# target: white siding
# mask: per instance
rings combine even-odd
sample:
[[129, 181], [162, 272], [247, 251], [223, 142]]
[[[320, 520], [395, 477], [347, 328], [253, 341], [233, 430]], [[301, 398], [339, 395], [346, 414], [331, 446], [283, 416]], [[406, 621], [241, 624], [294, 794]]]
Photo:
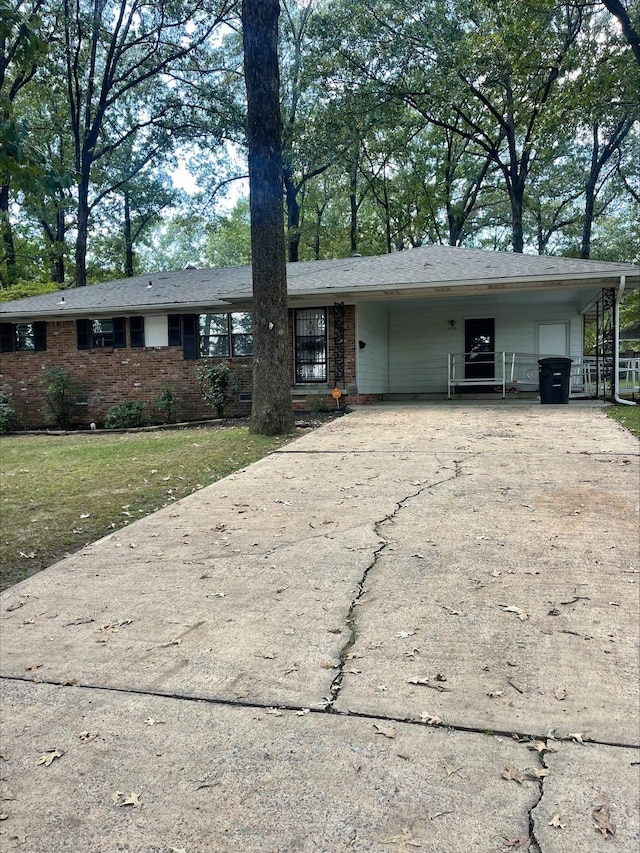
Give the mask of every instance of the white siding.
[[155, 347], [168, 346], [168, 321], [167, 316], [145, 316], [145, 347]]
[[[532, 365], [537, 355], [537, 327], [540, 322], [569, 323], [569, 355], [576, 358], [582, 354], [582, 320], [578, 304], [561, 303], [553, 304], [537, 303], [533, 296], [528, 303], [510, 304], [491, 298], [471, 298], [460, 300], [417, 301], [394, 305], [389, 310], [389, 391], [393, 393], [434, 393], [447, 391], [447, 354], [464, 352], [464, 319], [495, 317], [495, 350], [532, 354]], [[527, 378], [524, 374], [516, 377], [525, 382]], [[530, 371], [529, 378], [538, 378]]]
[[[356, 343], [357, 377], [358, 391], [363, 394], [388, 393], [389, 387], [388, 312], [386, 306], [374, 303], [364, 303], [357, 306], [356, 311]], [[366, 344], [365, 348], [360, 350], [359, 341]]]

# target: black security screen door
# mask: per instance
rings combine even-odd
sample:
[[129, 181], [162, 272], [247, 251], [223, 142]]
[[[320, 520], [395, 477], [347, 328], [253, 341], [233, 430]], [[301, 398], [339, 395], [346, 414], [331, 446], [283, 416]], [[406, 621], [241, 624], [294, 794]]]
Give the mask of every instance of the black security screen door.
[[475, 379], [490, 378], [495, 376], [495, 318], [465, 319], [465, 379]]

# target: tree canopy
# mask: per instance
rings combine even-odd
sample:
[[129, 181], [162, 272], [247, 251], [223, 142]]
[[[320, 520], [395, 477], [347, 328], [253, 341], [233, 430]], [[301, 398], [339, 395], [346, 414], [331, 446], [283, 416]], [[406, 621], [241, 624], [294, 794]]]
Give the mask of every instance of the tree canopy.
[[[631, 261], [640, 258], [640, 68], [636, 4], [609, 0], [445, 0], [281, 0], [279, 37], [285, 251], [289, 260], [390, 252], [430, 242]], [[236, 0], [155, 0], [0, 0], [0, 287], [48, 281], [64, 287], [171, 266], [246, 263], [250, 257], [247, 187], [247, 138], [241, 10]], [[184, 193], [177, 176], [191, 171], [196, 188]]]

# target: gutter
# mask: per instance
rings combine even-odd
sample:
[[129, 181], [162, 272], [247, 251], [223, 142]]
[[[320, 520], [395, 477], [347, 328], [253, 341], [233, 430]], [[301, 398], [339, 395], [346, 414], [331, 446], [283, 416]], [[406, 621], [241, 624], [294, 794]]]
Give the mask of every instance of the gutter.
[[626, 279], [625, 275], [621, 275], [619, 286], [616, 291], [614, 306], [614, 371], [613, 398], [616, 403], [629, 406], [636, 406], [635, 402], [622, 399], [619, 395], [619, 343], [620, 339], [619, 328], [619, 310], [625, 287]]

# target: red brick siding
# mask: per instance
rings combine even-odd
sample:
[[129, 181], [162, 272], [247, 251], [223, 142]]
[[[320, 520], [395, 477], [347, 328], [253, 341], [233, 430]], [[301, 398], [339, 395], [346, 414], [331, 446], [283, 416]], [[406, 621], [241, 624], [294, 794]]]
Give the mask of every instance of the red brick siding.
[[[78, 425], [87, 425], [93, 421], [101, 425], [112, 406], [125, 401], [140, 400], [148, 404], [146, 415], [149, 420], [162, 421], [162, 416], [150, 406], [166, 386], [177, 396], [178, 407], [177, 416], [180, 420], [193, 420], [215, 416], [213, 411], [203, 403], [195, 373], [198, 361], [184, 361], [182, 347], [130, 348], [129, 324], [127, 319], [127, 348], [78, 350], [75, 320], [47, 322], [47, 350], [43, 352], [20, 352], [0, 354], [0, 394], [10, 396], [10, 403], [26, 427], [40, 427], [50, 423], [43, 396], [42, 373], [49, 368], [65, 368], [75, 378], [87, 400], [86, 405], [80, 406], [75, 420]], [[336, 407], [330, 395], [335, 375], [333, 308], [328, 307], [329, 364], [327, 385], [312, 388], [303, 385], [296, 394], [293, 361], [293, 312], [290, 312], [290, 371], [295, 410], [308, 410], [319, 405], [325, 408]], [[357, 400], [355, 367], [355, 306], [345, 306], [345, 380], [341, 404]], [[252, 381], [252, 358], [228, 359], [232, 367], [234, 386], [240, 391], [250, 392]], [[235, 402], [224, 411], [229, 414], [249, 414], [251, 404]]]

